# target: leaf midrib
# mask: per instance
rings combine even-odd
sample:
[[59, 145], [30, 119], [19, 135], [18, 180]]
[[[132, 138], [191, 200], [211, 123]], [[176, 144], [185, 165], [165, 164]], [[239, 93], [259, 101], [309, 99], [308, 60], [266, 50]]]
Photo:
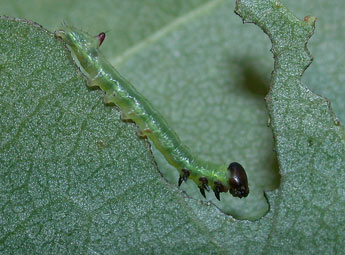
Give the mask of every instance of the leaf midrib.
[[118, 67], [128, 59], [142, 50], [146, 48], [157, 41], [161, 38], [180, 26], [206, 13], [219, 5], [225, 1], [223, 0], [214, 0], [206, 3], [178, 17], [158, 30], [147, 37], [137, 42], [137, 43], [123, 51], [123, 53], [110, 59], [110, 63], [114, 66]]

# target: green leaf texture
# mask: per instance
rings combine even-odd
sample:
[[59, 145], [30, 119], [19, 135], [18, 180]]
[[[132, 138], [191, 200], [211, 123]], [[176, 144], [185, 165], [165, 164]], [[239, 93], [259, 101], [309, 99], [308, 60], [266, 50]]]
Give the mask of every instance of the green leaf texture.
[[[68, 3], [43, 1], [5, 2], [2, 13], [34, 20], [54, 31], [62, 20], [95, 34], [101, 31], [110, 30], [102, 50], [113, 64], [161, 111], [187, 144], [205, 159], [220, 162], [229, 160], [242, 162], [248, 171], [251, 193], [247, 199], [237, 200], [222, 196], [221, 211], [212, 203], [202, 201], [191, 181], [189, 195], [177, 188], [175, 172], [154, 148], [152, 157], [148, 142], [137, 138], [135, 124], [121, 122], [117, 108], [103, 106], [101, 91], [87, 89], [85, 78], [76, 67], [66, 47], [49, 32], [34, 23], [4, 18], [0, 19], [0, 133], [0, 254], [291, 254], [340, 254], [344, 252], [344, 154], [344, 129], [333, 115], [326, 100], [313, 94], [300, 83], [301, 76], [311, 59], [305, 45], [313, 30], [313, 19], [299, 21], [278, 1], [239, 1], [236, 10], [246, 21], [258, 24], [269, 36], [273, 44], [274, 71], [267, 103], [278, 159], [272, 151], [273, 146], [272, 134], [267, 126], [267, 117], [264, 99], [269, 87], [269, 76], [273, 66], [268, 39], [254, 26], [242, 25], [241, 20], [233, 14], [234, 2], [222, 1], [146, 1], [75, 1]], [[304, 80], [312, 89], [332, 99], [339, 119], [345, 121], [342, 109], [345, 77], [341, 73], [345, 63], [335, 61], [345, 37], [337, 32], [345, 21], [338, 19], [345, 4], [340, 0], [330, 3], [305, 1], [289, 1], [289, 6], [303, 18], [302, 5], [319, 18], [320, 29], [310, 43], [320, 56], [307, 71]], [[271, 190], [279, 186], [278, 162], [282, 177], [279, 190], [267, 193], [269, 212], [267, 203], [262, 190]], [[172, 173], [173, 185], [161, 177], [159, 171]], [[259, 219], [255, 221], [236, 220], [222, 212], [226, 212], [240, 219]], [[329, 17], [332, 12], [337, 22]]]

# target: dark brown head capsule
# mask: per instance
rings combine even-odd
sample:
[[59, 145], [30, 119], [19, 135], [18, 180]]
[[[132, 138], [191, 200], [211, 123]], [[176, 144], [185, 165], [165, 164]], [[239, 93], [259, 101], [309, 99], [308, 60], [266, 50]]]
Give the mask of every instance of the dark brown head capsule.
[[239, 163], [235, 162], [234, 162], [229, 165], [228, 169], [230, 173], [229, 183], [230, 187], [229, 192], [235, 197], [240, 197], [238, 198], [246, 197], [249, 193], [248, 181], [246, 173], [244, 169]]
[[107, 35], [103, 32], [101, 32], [97, 37], [99, 41], [98, 46], [99, 47], [100, 47], [104, 40], [106, 36]]

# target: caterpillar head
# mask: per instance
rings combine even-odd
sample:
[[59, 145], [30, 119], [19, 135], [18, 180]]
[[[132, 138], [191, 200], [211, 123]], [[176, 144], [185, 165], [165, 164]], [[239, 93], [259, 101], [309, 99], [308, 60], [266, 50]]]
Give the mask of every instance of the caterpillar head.
[[229, 165], [228, 169], [230, 173], [229, 181], [230, 189], [229, 187], [229, 192], [235, 197], [240, 197], [238, 198], [246, 197], [249, 193], [248, 181], [246, 173], [244, 169], [239, 163], [235, 162], [234, 162]]

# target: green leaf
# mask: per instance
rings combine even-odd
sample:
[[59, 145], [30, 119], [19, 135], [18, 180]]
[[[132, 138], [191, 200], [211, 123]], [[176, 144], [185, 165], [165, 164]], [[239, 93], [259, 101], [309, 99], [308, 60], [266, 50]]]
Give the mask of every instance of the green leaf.
[[[222, 194], [220, 203], [212, 193], [208, 193], [208, 198], [226, 213], [240, 219], [256, 219], [267, 213], [269, 206], [264, 195], [263, 190], [271, 190], [279, 186], [279, 177], [276, 158], [272, 149], [273, 143], [271, 132], [267, 126], [267, 114], [263, 99], [266, 94], [269, 80], [263, 77], [264, 72], [253, 69], [253, 63], [245, 60], [252, 58], [256, 52], [262, 52], [260, 57], [264, 58], [268, 45], [262, 44], [248, 51], [250, 45], [248, 40], [247, 47], [243, 47], [243, 43], [229, 43], [233, 35], [233, 28], [238, 35], [244, 29], [239, 18], [233, 14], [234, 5], [220, 1], [206, 2], [202, 1], [178, 2], [176, 0], [153, 5], [150, 12], [144, 11], [150, 2], [142, 3], [143, 11], [148, 17], [137, 16], [138, 1], [119, 5], [125, 10], [130, 9], [134, 11], [125, 13], [115, 4], [110, 9], [116, 10], [116, 15], [112, 15], [109, 21], [111, 25], [103, 25], [96, 29], [90, 21], [102, 19], [103, 13], [90, 9], [89, 33], [97, 34], [101, 31], [110, 30], [102, 50], [111, 62], [127, 78], [160, 110], [180, 136], [183, 142], [190, 146], [197, 156], [219, 163], [241, 162], [248, 173], [251, 191], [249, 197], [241, 200], [233, 197], [229, 194]], [[175, 187], [178, 179], [177, 171], [169, 165], [163, 157], [153, 148], [153, 152], [160, 171]], [[195, 184], [190, 182], [181, 187], [198, 200], [204, 200]], [[71, 24], [80, 24], [86, 14], [79, 9], [73, 16], [60, 18]], [[269, 74], [272, 62], [270, 58], [260, 61]], [[133, 31], [127, 36], [124, 27], [133, 27]], [[165, 15], [167, 10], [173, 17]], [[46, 5], [47, 10], [53, 7]], [[85, 19], [82, 23], [85, 28]], [[198, 30], [197, 35], [193, 30]], [[238, 37], [237, 42], [242, 40]]]
[[[275, 60], [271, 83], [271, 89], [266, 99], [276, 146], [282, 181], [279, 197], [279, 204], [274, 209], [276, 223], [272, 229], [272, 233], [284, 231], [284, 235], [272, 235], [269, 242], [273, 247], [276, 242], [284, 243], [284, 253], [294, 253], [296, 248], [310, 252], [310, 248], [313, 247], [313, 253], [344, 253], [344, 226], [345, 220], [343, 214], [345, 207], [344, 191], [345, 157], [345, 133], [344, 128], [334, 115], [332, 111], [328, 100], [313, 93], [301, 83], [301, 77], [305, 70], [311, 63], [312, 58], [306, 46], [309, 39], [313, 34], [316, 18], [307, 15], [303, 20], [296, 19], [279, 1], [262, 1], [238, 0], [236, 11], [242, 18], [244, 22], [255, 23], [268, 35], [272, 42], [272, 52]], [[304, 241], [308, 238], [311, 243]], [[316, 244], [322, 246], [316, 248]]]
[[[292, 101], [290, 93], [271, 93], [269, 110], [274, 135], [278, 142], [277, 151], [283, 176], [280, 190], [268, 193], [270, 212], [255, 222], [235, 220], [219, 211], [214, 205], [190, 198], [160, 177], [146, 142], [137, 138], [135, 125], [119, 121], [118, 110], [101, 104], [102, 92], [87, 90], [84, 79], [75, 68], [66, 48], [44, 29], [19, 21], [2, 19], [0, 26], [0, 70], [1, 126], [0, 175], [0, 251], [5, 254], [30, 252], [40, 254], [82, 253], [201, 254], [234, 254], [342, 253], [344, 238], [344, 190], [341, 184], [344, 174], [344, 147], [339, 136], [343, 134], [343, 127], [335, 125], [324, 100], [308, 92], [304, 98], [294, 90], [299, 88], [299, 77], [289, 85], [291, 94], [300, 96]], [[163, 113], [181, 136], [197, 153], [210, 160], [225, 161], [230, 158], [244, 163], [250, 176], [251, 196], [232, 208], [233, 216], [256, 218], [266, 211], [261, 189], [273, 189], [277, 184], [277, 171], [263, 100], [268, 88], [268, 78], [272, 63], [270, 59], [268, 40], [253, 26], [243, 26], [233, 13], [234, 3], [222, 1], [145, 1], [94, 2], [76, 1], [73, 7], [44, 2], [41, 9], [34, 6], [30, 0], [18, 6], [12, 1], [4, 5], [6, 14], [25, 17], [35, 20], [54, 30], [61, 19], [95, 33], [111, 28], [103, 50], [112, 61]], [[261, 26], [279, 28], [284, 36], [292, 24], [297, 32], [291, 41], [274, 37], [274, 45], [298, 43], [303, 47], [293, 47], [294, 53], [299, 52], [308, 61], [310, 55], [303, 53], [304, 45], [310, 32], [310, 25], [297, 21], [278, 1], [242, 1], [237, 11]], [[277, 118], [281, 106], [278, 97], [285, 95], [291, 99], [291, 110], [297, 105], [315, 114], [314, 124], [309, 132], [308, 123], [289, 118]], [[332, 64], [322, 67], [309, 72], [309, 81], [316, 83], [321, 76], [345, 79], [342, 75], [335, 76]], [[322, 50], [323, 39], [313, 43], [327, 56], [338, 56], [336, 51]], [[296, 157], [296, 148], [290, 146], [295, 141], [308, 142]], [[333, 95], [338, 107], [343, 100], [335, 98], [345, 92], [340, 86]], [[154, 152], [160, 170], [170, 167]], [[289, 110], [291, 116], [304, 117], [306, 112]], [[303, 106], [310, 103], [310, 98], [321, 103], [309, 109]], [[330, 5], [319, 9], [324, 11], [344, 9]], [[330, 89], [335, 80], [321, 80]], [[324, 143], [323, 137], [334, 138], [332, 145]], [[299, 71], [304, 67], [294, 63], [290, 68]], [[293, 124], [298, 132], [293, 133], [285, 128]], [[324, 110], [321, 116], [313, 112], [320, 107]], [[322, 136], [308, 140], [320, 131]], [[275, 78], [282, 74], [276, 67]], [[292, 1], [296, 9], [300, 1]], [[259, 213], [253, 214], [256, 205]]]

